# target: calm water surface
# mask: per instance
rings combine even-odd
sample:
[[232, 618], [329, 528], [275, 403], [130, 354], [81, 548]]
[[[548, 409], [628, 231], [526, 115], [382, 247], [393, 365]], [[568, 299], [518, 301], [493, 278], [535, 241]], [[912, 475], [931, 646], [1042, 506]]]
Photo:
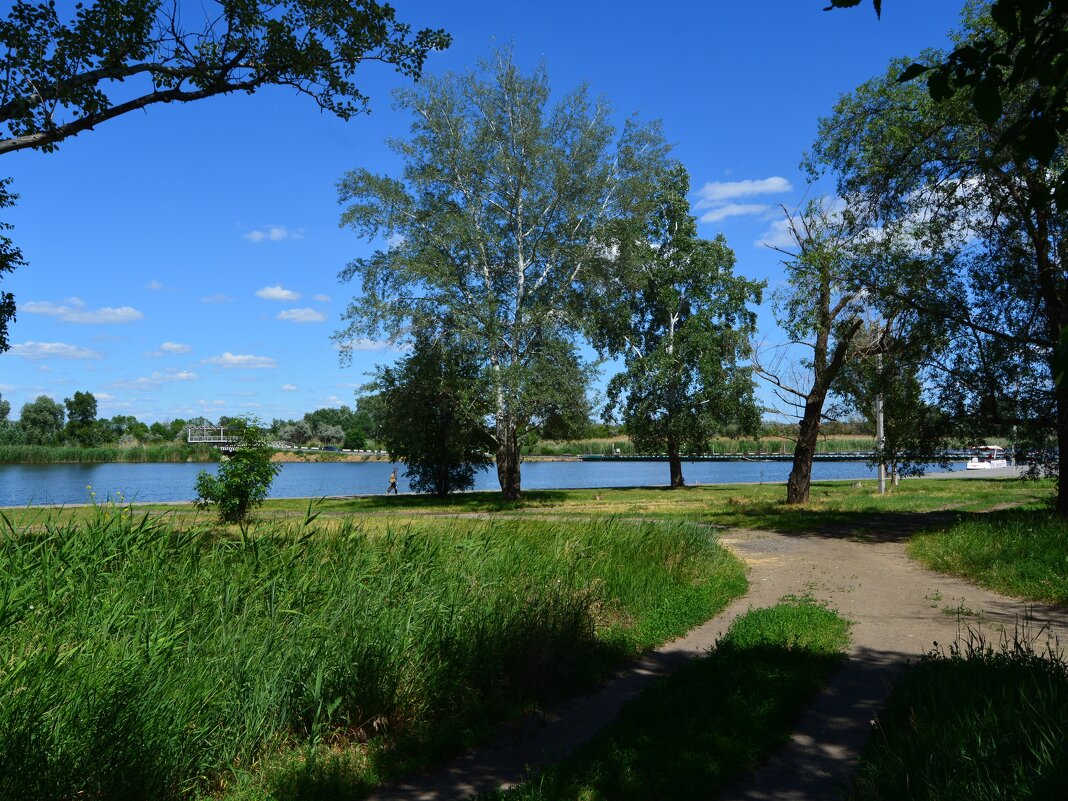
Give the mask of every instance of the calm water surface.
[[[202, 468], [215, 473], [217, 464], [168, 463], [150, 464], [110, 463], [90, 465], [0, 465], [0, 506], [86, 503], [91, 487], [98, 501], [119, 498], [142, 502], [191, 500], [194, 496], [195, 476]], [[522, 465], [523, 489], [595, 488], [629, 486], [665, 486], [669, 481], [667, 462], [529, 462]], [[385, 462], [338, 463], [285, 463], [272, 486], [270, 497], [279, 498], [385, 493], [391, 466]], [[789, 462], [684, 462], [684, 476], [688, 484], [759, 482], [785, 482], [790, 470]], [[868, 478], [875, 476], [863, 462], [819, 462], [813, 465], [814, 480]], [[495, 472], [492, 468], [477, 475], [476, 490], [499, 490]], [[401, 493], [410, 491], [401, 465], [398, 484]]]

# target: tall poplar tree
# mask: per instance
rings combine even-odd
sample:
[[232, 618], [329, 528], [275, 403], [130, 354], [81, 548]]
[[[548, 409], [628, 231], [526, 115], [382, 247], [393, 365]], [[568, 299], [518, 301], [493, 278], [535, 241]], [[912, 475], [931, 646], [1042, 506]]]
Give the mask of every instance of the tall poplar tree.
[[409, 137], [392, 143], [404, 165], [398, 178], [355, 169], [341, 179], [342, 224], [382, 246], [370, 256], [354, 260], [340, 275], [342, 281], [357, 279], [361, 290], [345, 311], [346, 327], [335, 334], [344, 361], [351, 343], [366, 336], [409, 340], [413, 330], [433, 329], [445, 317], [485, 371], [491, 403], [498, 478], [505, 499], [520, 496], [520, 443], [584, 389], [584, 377], [572, 345], [583, 327], [587, 280], [603, 258], [603, 228], [622, 213], [629, 193], [644, 183], [634, 177], [662, 161], [666, 149], [656, 129], [629, 122], [618, 137], [610, 121], [610, 108], [602, 101], [591, 101], [584, 87], [568, 93], [551, 107], [549, 81], [544, 67], [524, 75], [507, 51], [499, 51], [476, 71], [425, 78], [418, 87], [397, 93], [397, 104], [413, 116]]
[[641, 215], [618, 225], [605, 282], [615, 286], [597, 294], [599, 303], [594, 341], [601, 351], [624, 359], [625, 370], [611, 379], [608, 388], [609, 412], [619, 408], [628, 434], [640, 452], [667, 452], [672, 488], [684, 486], [682, 453], [705, 453], [709, 438], [729, 428], [756, 431], [761, 417], [754, 396], [750, 370], [740, 365], [739, 358], [755, 325], [755, 316], [745, 305], [760, 302], [763, 284], [733, 275], [734, 255], [721, 235], [712, 240], [699, 239], [688, 201], [689, 175], [679, 163], [664, 172]]

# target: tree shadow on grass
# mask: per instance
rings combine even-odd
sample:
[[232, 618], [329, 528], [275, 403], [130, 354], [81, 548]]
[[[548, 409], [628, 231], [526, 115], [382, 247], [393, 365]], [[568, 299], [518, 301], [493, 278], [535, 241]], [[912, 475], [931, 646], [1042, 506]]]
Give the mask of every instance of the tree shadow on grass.
[[536, 507], [561, 505], [568, 497], [564, 491], [550, 490], [527, 491], [517, 501], [506, 501], [499, 492], [474, 492], [458, 493], [442, 498], [431, 495], [408, 493], [401, 495], [361, 496], [348, 499], [331, 498], [331, 511], [376, 512], [385, 511], [408, 512], [441, 511], [447, 513], [510, 511]]
[[515, 734], [539, 723], [538, 711], [596, 686], [617, 667], [633, 656], [633, 648], [623, 640], [598, 640], [587, 618], [537, 614], [532, 610], [519, 627], [470, 633], [468, 637], [438, 642], [431, 657], [439, 662], [437, 683], [421, 701], [427, 707], [409, 714], [403, 709], [391, 720], [383, 716], [380, 730], [354, 731], [341, 725], [316, 749], [290, 752], [274, 759], [261, 778], [271, 801], [314, 801], [364, 798], [381, 781], [396, 780], [451, 758], [478, 743]]

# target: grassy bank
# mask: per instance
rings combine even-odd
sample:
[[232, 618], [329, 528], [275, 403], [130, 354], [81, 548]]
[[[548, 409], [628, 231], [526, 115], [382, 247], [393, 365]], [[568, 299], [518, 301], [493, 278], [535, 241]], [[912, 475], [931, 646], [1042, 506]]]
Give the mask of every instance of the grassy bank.
[[[1053, 481], [1035, 482], [1003, 479], [971, 478], [963, 479], [908, 479], [885, 496], [878, 496], [873, 479], [860, 482], [814, 482], [808, 505], [786, 505], [783, 484], [747, 485], [704, 485], [675, 490], [665, 488], [526, 491], [519, 502], [503, 501], [499, 492], [462, 493], [445, 499], [410, 494], [325, 500], [318, 504], [321, 525], [338, 525], [354, 514], [367, 521], [393, 518], [414, 519], [437, 514], [511, 512], [532, 516], [540, 514], [562, 517], [616, 516], [786, 531], [816, 530], [830, 526], [855, 526], [860, 534], [880, 529], [879, 515], [915, 516], [919, 522], [930, 512], [956, 510], [966, 517], [1004, 504], [1043, 503], [1053, 495]], [[295, 522], [302, 518], [308, 501], [297, 499], [268, 500], [257, 514], [262, 519]], [[7, 510], [9, 517], [28, 526], [41, 516], [61, 514], [63, 519], [82, 519], [93, 514], [92, 510], [71, 508], [59, 513], [30, 508]], [[190, 524], [197, 514], [190, 505], [178, 511], [174, 506], [139, 505], [143, 508], [164, 512]]]
[[682, 668], [627, 705], [617, 721], [580, 750], [527, 785], [493, 796], [500, 801], [635, 801], [710, 798], [764, 760], [776, 748], [787, 741], [797, 719], [838, 664], [848, 641], [848, 624], [829, 609], [804, 601], [788, 601], [771, 608], [753, 610], [736, 620], [711, 654]]
[[78, 446], [12, 445], [0, 445], [0, 464], [102, 463], [119, 462], [145, 463], [150, 462], [210, 462], [219, 460], [220, 456], [218, 449], [203, 445], [170, 444], [124, 447], [110, 446], [83, 448]]
[[1068, 664], [1060, 657], [1019, 640], [993, 648], [974, 637], [961, 646], [928, 655], [897, 684], [873, 731], [859, 766], [853, 797], [855, 801], [974, 799], [1014, 801], [1051, 801], [1065, 798], [1068, 785]]
[[915, 537], [909, 545], [910, 554], [933, 569], [966, 577], [994, 590], [1030, 600], [1068, 604], [1068, 525], [1055, 519], [1046, 508], [998, 511], [982, 517], [971, 518]]
[[352, 798], [379, 781], [462, 746], [483, 731], [489, 720], [589, 684], [612, 664], [708, 618], [745, 589], [744, 569], [702, 529], [686, 525], [543, 521], [381, 521], [365, 528], [351, 518], [324, 526], [312, 513], [294, 522], [276, 521], [236, 534], [106, 505], [64, 518], [36, 517], [28, 530], [12, 522], [0, 540], [0, 772], [0, 797], [23, 798], [314, 798], [342, 791]]
[[[617, 453], [627, 455], [636, 454], [635, 448], [628, 437], [580, 440], [574, 441], [542, 440], [523, 448], [524, 455], [552, 456]], [[792, 454], [795, 440], [772, 436], [758, 439], [750, 438], [715, 438], [710, 442], [708, 453], [749, 455], [764, 454]], [[866, 437], [844, 437], [836, 436], [821, 438], [817, 447], [817, 453], [834, 453], [872, 450], [875, 446], [874, 439]]]

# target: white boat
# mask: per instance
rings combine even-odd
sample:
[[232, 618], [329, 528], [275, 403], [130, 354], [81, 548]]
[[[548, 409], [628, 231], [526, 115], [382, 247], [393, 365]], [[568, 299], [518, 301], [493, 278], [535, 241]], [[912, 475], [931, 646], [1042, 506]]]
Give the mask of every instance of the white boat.
[[1008, 462], [1006, 458], [1004, 449], [998, 446], [990, 445], [985, 445], [974, 448], [975, 454], [969, 460], [966, 465], [966, 469], [971, 470], [986, 470], [1000, 468], [1004, 468], [1008, 466]]

